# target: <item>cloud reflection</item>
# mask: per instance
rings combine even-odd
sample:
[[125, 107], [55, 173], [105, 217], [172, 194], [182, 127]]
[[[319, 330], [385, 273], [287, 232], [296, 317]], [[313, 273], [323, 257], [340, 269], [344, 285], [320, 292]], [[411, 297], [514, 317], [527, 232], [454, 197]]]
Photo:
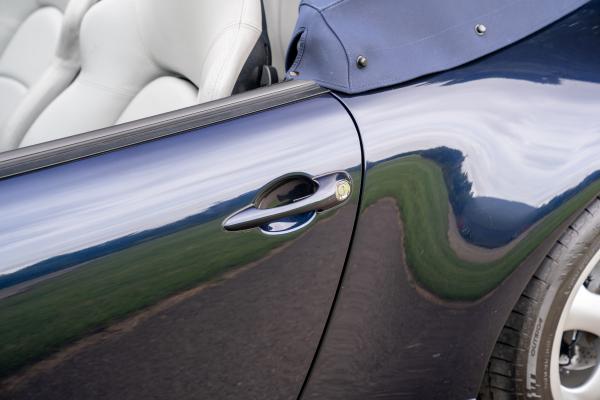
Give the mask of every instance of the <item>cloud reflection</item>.
[[600, 120], [589, 117], [597, 114], [600, 107], [597, 83], [565, 80], [559, 85], [546, 85], [528, 81], [497, 78], [491, 78], [457, 85], [416, 85], [359, 99], [370, 103], [367, 112], [357, 111], [359, 123], [369, 131], [363, 138], [368, 151], [368, 162], [376, 162], [398, 154], [399, 150], [410, 152], [427, 148], [450, 147], [466, 155], [463, 170], [473, 184], [472, 189], [474, 196], [500, 198], [539, 207], [552, 199], [554, 195], [572, 188], [588, 175], [600, 169]]
[[[339, 109], [332, 99], [313, 99], [310, 105], [305, 104], [301, 111], [312, 113], [313, 118], [290, 118], [296, 105], [247, 117], [186, 134], [170, 137], [95, 157], [5, 180], [0, 182], [0, 205], [3, 215], [0, 225], [0, 274], [7, 274], [54, 256], [76, 251], [149, 229], [157, 228], [199, 213], [220, 202], [252, 192], [285, 173], [300, 172], [317, 175], [336, 169], [329, 156], [336, 153], [336, 164], [351, 165], [359, 150], [358, 141], [347, 140], [348, 135], [356, 135], [350, 121]], [[329, 137], [321, 141], [324, 130]]]

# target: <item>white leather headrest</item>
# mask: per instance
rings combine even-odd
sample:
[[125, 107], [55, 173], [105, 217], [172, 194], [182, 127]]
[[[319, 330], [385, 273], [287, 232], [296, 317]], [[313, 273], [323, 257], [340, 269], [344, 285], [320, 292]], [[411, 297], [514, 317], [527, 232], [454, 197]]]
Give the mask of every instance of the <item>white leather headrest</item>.
[[215, 75], [208, 72], [212, 69], [221, 69], [228, 63], [237, 62], [231, 59], [232, 53], [220, 51], [213, 52], [214, 47], [219, 48], [219, 41], [234, 37], [231, 43], [236, 43], [235, 35], [239, 36], [242, 29], [256, 30], [258, 38], [262, 30], [262, 21], [260, 0], [135, 0], [140, 33], [145, 46], [156, 63], [166, 70], [185, 77], [191, 81], [201, 90], [207, 86], [206, 78]]
[[[227, 64], [238, 62], [229, 58], [233, 52], [224, 51], [219, 41], [223, 40], [227, 43], [236, 43], [235, 37], [242, 30], [256, 30], [257, 38], [261, 31], [260, 0], [119, 0], [119, 4], [102, 5], [111, 0], [104, 0], [86, 14], [82, 31], [87, 32], [105, 32], [105, 34], [88, 35], [82, 42], [83, 60], [83, 73], [97, 76], [104, 75], [109, 80], [119, 79], [118, 85], [124, 88], [138, 88], [149, 81], [148, 76], [155, 78], [162, 74], [179, 75], [193, 82], [201, 91], [211, 84], [210, 78], [215, 78]], [[127, 34], [123, 32], [128, 25], [137, 34]], [[114, 31], [105, 25], [110, 20]]]
[[69, 1], [69, 0], [0, 0], [0, 54], [1, 54], [11, 37], [22, 22], [36, 10], [47, 6], [57, 8], [63, 13]]
[[[102, 0], [90, 9], [84, 18], [81, 30], [81, 46], [82, 70], [79, 79], [91, 84], [128, 95], [136, 93], [151, 80], [156, 78], [162, 74], [161, 70], [152, 59], [140, 35], [140, 28], [136, 23], [136, 8], [135, 0]], [[172, 0], [167, 0], [166, 3], [177, 2]]]
[[102, 0], [90, 8], [82, 22], [80, 39], [81, 71], [77, 77], [35, 120], [20, 142], [21, 147], [92, 130], [227, 96], [231, 94], [241, 70], [262, 32], [261, 0]]
[[64, 11], [70, 0], [0, 0], [0, 17], [5, 18], [9, 15], [11, 17], [18, 14], [27, 14], [36, 9], [47, 6], [58, 8], [59, 10]]
[[63, 11], [65, 10], [69, 2], [69, 0], [37, 0], [37, 3], [41, 6], [48, 6], [57, 8]]

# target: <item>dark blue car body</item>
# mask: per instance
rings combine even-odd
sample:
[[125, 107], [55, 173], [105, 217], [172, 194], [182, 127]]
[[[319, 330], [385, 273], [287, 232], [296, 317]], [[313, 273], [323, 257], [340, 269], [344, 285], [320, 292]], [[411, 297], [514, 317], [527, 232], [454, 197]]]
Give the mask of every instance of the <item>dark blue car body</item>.
[[[205, 105], [0, 155], [0, 258], [5, 269], [0, 277], [0, 398], [22, 399], [169, 398], [259, 399], [476, 398], [483, 375], [504, 323], [529, 280], [559, 236], [600, 192], [600, 3], [594, 2], [522, 41], [466, 65], [389, 88], [353, 95], [331, 92], [310, 82], [289, 82]], [[276, 195], [279, 202], [301, 197], [311, 179], [338, 171], [347, 172], [353, 189], [350, 198], [335, 208], [285, 218], [269, 233], [269, 226], [234, 232], [222, 228], [226, 218], [265, 197], [281, 182], [290, 182], [287, 192]]]

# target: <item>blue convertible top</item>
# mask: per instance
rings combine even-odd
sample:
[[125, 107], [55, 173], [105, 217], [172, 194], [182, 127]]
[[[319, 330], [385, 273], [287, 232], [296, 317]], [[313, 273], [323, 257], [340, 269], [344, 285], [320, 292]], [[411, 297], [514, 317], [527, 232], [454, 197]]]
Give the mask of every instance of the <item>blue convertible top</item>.
[[423, 75], [448, 69], [470, 61], [508, 45], [544, 27], [585, 4], [588, 0], [303, 0], [300, 5], [300, 13], [288, 54], [287, 68], [289, 78], [313, 80], [326, 87], [348, 93], [357, 93], [403, 82]]

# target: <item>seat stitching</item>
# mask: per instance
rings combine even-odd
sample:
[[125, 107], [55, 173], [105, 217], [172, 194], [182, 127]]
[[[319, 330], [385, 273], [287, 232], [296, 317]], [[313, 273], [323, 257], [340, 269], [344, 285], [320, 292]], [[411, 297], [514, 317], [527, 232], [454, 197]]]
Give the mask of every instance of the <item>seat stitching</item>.
[[[221, 64], [221, 67], [216, 78], [213, 82], [212, 86], [208, 93], [209, 98], [213, 98], [215, 92], [218, 84], [221, 79], [223, 72], [224, 67], [231, 59], [234, 52], [231, 50], [223, 60]], [[237, 26], [237, 31], [234, 35], [234, 44], [238, 42], [237, 39], [241, 30], [241, 25], [244, 20], [244, 16], [247, 4], [247, 0], [242, 0], [242, 7]]]
[[[258, 28], [244, 21], [246, 20], [246, 14], [248, 10], [248, 0], [243, 0], [242, 8], [240, 16], [239, 21], [235, 26], [237, 27], [237, 31], [234, 37], [234, 46], [239, 47], [239, 38], [243, 27], [247, 27], [256, 32], [260, 34], [262, 31], [262, 27]], [[213, 83], [211, 90], [208, 91], [209, 98], [212, 98], [215, 94], [217, 86], [221, 79], [223, 74], [224, 68], [231, 60], [235, 52], [231, 51], [223, 61], [221, 67], [217, 76]], [[213, 44], [217, 42], [215, 41]]]
[[121, 87], [110, 86], [100, 82], [90, 79], [86, 77], [81, 77], [77, 79], [80, 83], [85, 85], [98, 88], [118, 95], [124, 97], [131, 97], [136, 95], [140, 91], [135, 89], [129, 89]]
[[[260, 33], [262, 30], [250, 24], [244, 22], [244, 23], [237, 22], [227, 26], [221, 30], [221, 32], [217, 35], [215, 39], [211, 44], [206, 53], [206, 54], [210, 54], [213, 49], [220, 40], [226, 33], [235, 28], [240, 28], [242, 27], [247, 28], [255, 32]], [[204, 69], [205, 65], [209, 58], [205, 58], [204, 63], [203, 61], [202, 69]], [[213, 96], [210, 88], [207, 93]]]
[[[259, 33], [261, 32], [257, 28], [252, 25], [245, 23], [239, 24], [241, 23], [235, 22], [223, 28], [218, 34], [213, 42], [212, 42], [207, 51], [206, 54], [210, 54], [210, 53], [216, 44], [217, 43], [218, 43], [222, 36], [224, 36], [229, 30], [241, 25], [242, 25]], [[203, 70], [205, 65], [208, 60], [206, 57], [201, 67], [201, 70]]]

